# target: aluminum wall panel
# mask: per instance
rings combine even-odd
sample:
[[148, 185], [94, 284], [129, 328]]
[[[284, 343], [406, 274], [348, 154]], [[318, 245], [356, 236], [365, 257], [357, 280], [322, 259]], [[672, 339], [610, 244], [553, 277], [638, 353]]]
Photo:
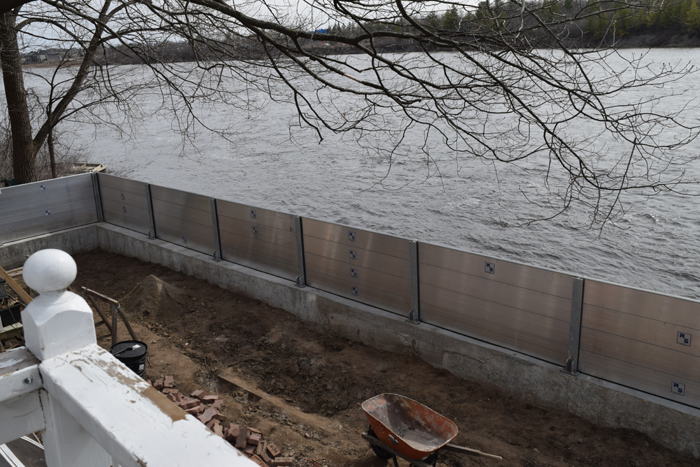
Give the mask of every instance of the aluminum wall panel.
[[101, 173], [98, 176], [104, 221], [116, 225], [148, 235], [150, 228], [147, 191], [149, 186], [145, 183], [126, 179]]
[[386, 255], [392, 256], [409, 260], [408, 240], [386, 235], [334, 224], [308, 219], [304, 219], [304, 236], [321, 239], [327, 242], [342, 245], [353, 248], [382, 253]]
[[307, 284], [354, 300], [407, 316], [411, 308], [410, 244], [408, 240], [348, 227], [313, 220], [303, 219], [303, 226], [306, 274]]
[[502, 346], [557, 364], [564, 365], [567, 359], [573, 277], [563, 274], [441, 247], [420, 243], [419, 250], [420, 310], [423, 321]]
[[298, 258], [295, 222], [295, 216], [230, 202], [217, 200], [217, 206], [222, 253], [222, 259], [293, 280], [299, 275]]
[[91, 174], [73, 176], [0, 189], [0, 244], [33, 236], [94, 223], [98, 220]]
[[[481, 277], [520, 287], [526, 289], [537, 290], [547, 294], [564, 298], [570, 301], [572, 294], [571, 276], [569, 275], [534, 267], [506, 261], [497, 260], [484, 256], [464, 252], [444, 247], [420, 243], [420, 258], [421, 264], [430, 265], [471, 276]], [[495, 266], [494, 275], [486, 271], [486, 263], [490, 263]], [[499, 268], [497, 264], [501, 264], [505, 267]]]
[[[558, 320], [544, 318], [527, 313], [521, 313], [516, 310], [494, 303], [454, 293], [450, 293], [438, 288], [425, 287], [421, 288], [421, 297], [425, 296], [428, 301], [441, 301], [451, 308], [446, 308], [430, 305], [428, 318], [422, 319], [431, 324], [511, 349], [526, 349], [529, 355], [551, 362], [559, 362], [562, 357], [562, 347], [566, 348], [568, 343], [568, 324]], [[474, 313], [454, 313], [454, 309], [478, 309], [482, 311], [481, 316]]]
[[216, 250], [214, 236], [210, 198], [178, 190], [151, 185], [151, 193], [155, 223], [156, 237], [209, 255], [213, 255]]
[[700, 303], [693, 301], [590, 280], [585, 283], [581, 336], [581, 351], [579, 370], [584, 373], [648, 392], [700, 408]]

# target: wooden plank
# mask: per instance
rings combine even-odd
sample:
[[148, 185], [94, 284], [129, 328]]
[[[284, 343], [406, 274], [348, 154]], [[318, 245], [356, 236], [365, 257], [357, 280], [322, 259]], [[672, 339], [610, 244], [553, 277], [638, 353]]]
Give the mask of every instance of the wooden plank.
[[0, 445], [27, 434], [44, 429], [44, 417], [38, 391], [42, 385], [42, 380], [39, 371], [39, 361], [30, 351], [24, 347], [0, 353], [0, 421]]
[[121, 306], [122, 305], [117, 305], [117, 310], [121, 316], [123, 321], [133, 340], [138, 340], [134, 331], [130, 324], [129, 320], [127, 319], [126, 315]]
[[25, 435], [35, 432], [44, 430], [45, 426], [44, 414], [40, 400], [39, 391], [35, 391], [0, 403], [0, 418], [3, 422], [0, 425], [0, 444], [4, 444]]
[[83, 291], [88, 294], [91, 295], [95, 296], [113, 305], [119, 305], [118, 301], [99, 293], [90, 289], [83, 287]]
[[0, 276], [4, 279], [14, 292], [18, 294], [18, 295], [25, 305], [29, 304], [33, 300], [18, 283], [0, 266]]
[[23, 327], [22, 323], [16, 323], [3, 327], [0, 331], [0, 340], [5, 340], [21, 336], [23, 332]]
[[258, 467], [220, 437], [212, 433], [200, 422], [175, 405], [99, 346], [92, 344], [77, 350], [63, 354], [59, 357], [45, 360], [41, 363], [44, 386], [50, 396], [95, 440], [112, 456], [113, 464], [128, 467], [148, 466], [162, 467], [198, 465], [235, 467]]
[[98, 304], [93, 297], [85, 292], [87, 289], [83, 288], [84, 295], [92, 305], [95, 310], [101, 318], [103, 323], [108, 329], [112, 334], [112, 327], [107, 317], [104, 313], [100, 308]]
[[38, 367], [39, 362], [35, 356], [27, 349], [23, 347], [16, 349], [6, 351], [0, 355], [0, 402], [6, 401], [41, 388], [41, 378], [39, 374]]

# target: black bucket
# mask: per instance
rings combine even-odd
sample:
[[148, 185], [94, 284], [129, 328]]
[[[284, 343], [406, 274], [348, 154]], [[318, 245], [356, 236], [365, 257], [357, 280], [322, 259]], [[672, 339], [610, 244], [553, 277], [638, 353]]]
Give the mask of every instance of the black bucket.
[[143, 378], [145, 374], [145, 370], [147, 354], [147, 345], [141, 341], [121, 341], [110, 348], [110, 353], [134, 372]]

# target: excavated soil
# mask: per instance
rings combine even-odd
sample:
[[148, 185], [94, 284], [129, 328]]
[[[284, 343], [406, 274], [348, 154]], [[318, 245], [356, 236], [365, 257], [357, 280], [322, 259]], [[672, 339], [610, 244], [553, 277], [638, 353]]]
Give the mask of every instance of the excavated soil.
[[[294, 457], [294, 466], [379, 466], [392, 465], [376, 457], [361, 436], [368, 425], [359, 404], [379, 393], [397, 393], [416, 399], [456, 422], [460, 431], [455, 443], [502, 456], [502, 461], [441, 451], [438, 466], [665, 466], [698, 465], [697, 460], [668, 451], [642, 434], [633, 431], [599, 427], [574, 416], [523, 402], [494, 388], [459, 379], [448, 372], [430, 367], [410, 353], [392, 354], [319, 331], [287, 312], [156, 265], [100, 251], [75, 256], [79, 273], [72, 290], [86, 287], [121, 301], [139, 339], [150, 347], [146, 377], [174, 376], [178, 388], [186, 394], [198, 388], [220, 394], [226, 402], [222, 412], [234, 423], [258, 428], [267, 440], [275, 442], [285, 454]], [[104, 326], [98, 326], [99, 343], [108, 349], [111, 338]], [[130, 339], [125, 328], [120, 324], [119, 340]], [[231, 385], [219, 376], [235, 381], [237, 377], [246, 384]], [[254, 397], [250, 387], [265, 393]]]

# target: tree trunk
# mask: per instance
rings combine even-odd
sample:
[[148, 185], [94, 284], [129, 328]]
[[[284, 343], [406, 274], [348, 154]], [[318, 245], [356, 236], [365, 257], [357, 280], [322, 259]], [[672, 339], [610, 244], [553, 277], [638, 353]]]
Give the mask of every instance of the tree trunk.
[[[48, 143], [47, 141], [48, 147], [50, 160], [51, 176], [53, 178], [57, 178], [57, 169], [56, 164], [55, 151], [53, 137], [53, 129], [50, 129], [48, 136]], [[50, 115], [49, 118], [50, 120]]]
[[24, 86], [21, 62], [15, 26], [17, 16], [13, 11], [0, 16], [0, 64], [2, 72], [12, 137], [13, 163], [13, 176], [19, 184], [36, 181], [37, 176], [35, 165], [36, 152], [32, 137], [31, 122], [26, 98], [27, 94]]

